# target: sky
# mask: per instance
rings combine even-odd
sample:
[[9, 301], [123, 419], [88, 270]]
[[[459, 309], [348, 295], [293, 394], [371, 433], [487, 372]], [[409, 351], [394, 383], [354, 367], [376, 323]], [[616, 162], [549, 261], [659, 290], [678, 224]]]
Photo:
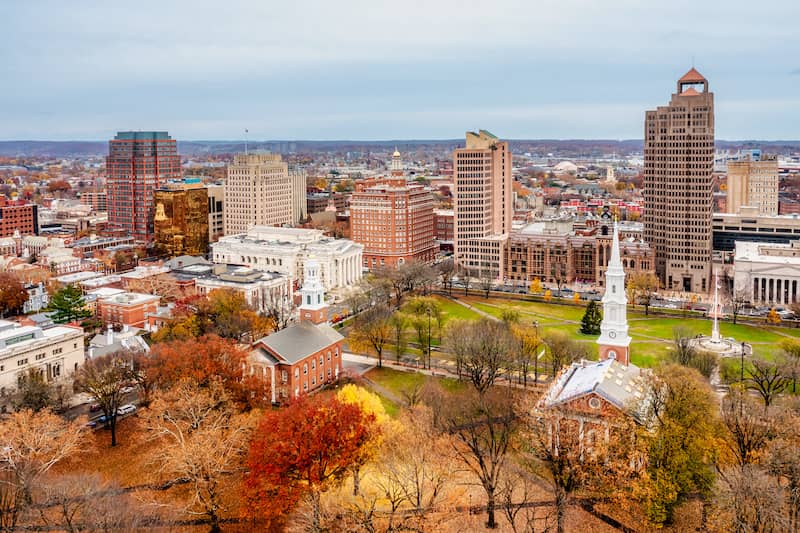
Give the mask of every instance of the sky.
[[679, 77], [693, 65], [708, 79], [715, 98], [717, 139], [800, 140], [800, 0], [492, 0], [359, 1], [353, 0], [139, 0], [132, 2], [77, 0], [2, 0], [0, 8], [0, 140], [106, 140], [120, 130], [166, 130], [181, 141], [242, 139], [247, 128], [251, 140], [281, 139], [322, 140], [454, 139], [480, 127], [508, 139], [641, 139], [645, 110], [667, 103]]

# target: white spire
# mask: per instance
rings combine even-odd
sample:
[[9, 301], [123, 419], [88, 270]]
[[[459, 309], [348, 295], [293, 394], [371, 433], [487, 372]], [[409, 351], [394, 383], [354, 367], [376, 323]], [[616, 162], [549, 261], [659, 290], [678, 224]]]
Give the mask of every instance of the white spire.
[[613, 273], [624, 273], [620, 255], [620, 250], [618, 228], [617, 222], [615, 220], [613, 227], [613, 234], [611, 252], [611, 256], [607, 266], [607, 271], [613, 271]]

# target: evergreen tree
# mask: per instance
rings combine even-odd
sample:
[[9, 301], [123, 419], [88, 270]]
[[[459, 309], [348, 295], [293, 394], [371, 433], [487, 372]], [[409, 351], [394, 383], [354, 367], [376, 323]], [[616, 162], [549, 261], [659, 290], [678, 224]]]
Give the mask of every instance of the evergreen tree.
[[600, 310], [595, 301], [590, 301], [587, 306], [583, 317], [581, 321], [581, 327], [580, 329], [581, 333], [589, 335], [596, 335], [600, 333], [600, 328], [602, 320], [602, 316]]
[[50, 302], [49, 309], [55, 312], [52, 318], [55, 323], [64, 323], [91, 317], [91, 312], [85, 308], [85, 302], [83, 297], [79, 288], [70, 285], [63, 288], [54, 294]]

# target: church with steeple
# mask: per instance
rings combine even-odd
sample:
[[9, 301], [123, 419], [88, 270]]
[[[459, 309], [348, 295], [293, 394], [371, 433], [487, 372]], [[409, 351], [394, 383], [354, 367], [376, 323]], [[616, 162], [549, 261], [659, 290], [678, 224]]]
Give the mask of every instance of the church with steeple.
[[555, 378], [537, 406], [542, 411], [555, 415], [557, 420], [568, 420], [578, 424], [582, 434], [601, 429], [606, 434], [614, 418], [622, 416], [632, 417], [637, 423], [643, 423], [648, 399], [643, 371], [630, 362], [630, 338], [627, 320], [627, 300], [625, 288], [625, 273], [621, 259], [618, 228], [615, 222], [611, 253], [606, 272], [606, 290], [602, 299], [603, 307], [603, 316], [598, 344], [598, 361], [579, 361], [562, 370]]

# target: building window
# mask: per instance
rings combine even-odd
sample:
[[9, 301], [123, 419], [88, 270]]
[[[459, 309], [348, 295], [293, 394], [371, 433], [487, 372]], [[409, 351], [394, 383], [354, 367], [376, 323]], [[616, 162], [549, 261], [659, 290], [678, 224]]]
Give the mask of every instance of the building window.
[[317, 361], [313, 360], [311, 362], [311, 369], [314, 370], [316, 369], [316, 362]]
[[308, 374], [308, 366], [309, 365], [305, 364], [303, 366], [303, 374], [306, 375]]
[[300, 369], [296, 368], [294, 373], [295, 379], [299, 379], [299, 370]]

